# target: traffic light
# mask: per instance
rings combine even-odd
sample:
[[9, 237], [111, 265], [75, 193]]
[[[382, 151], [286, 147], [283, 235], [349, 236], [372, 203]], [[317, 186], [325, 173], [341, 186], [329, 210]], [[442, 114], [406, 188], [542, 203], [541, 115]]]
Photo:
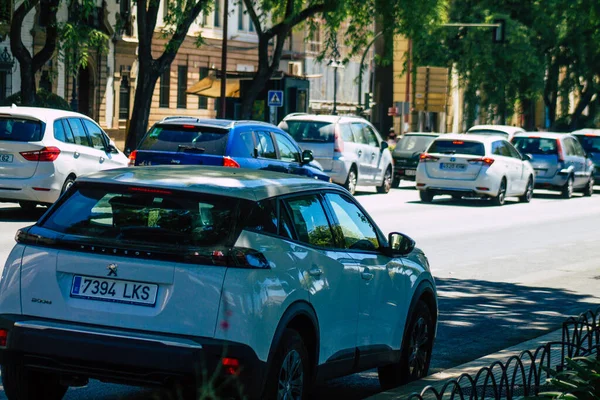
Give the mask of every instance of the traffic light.
[[364, 103], [364, 109], [367, 110], [371, 108], [371, 105], [373, 101], [373, 94], [372, 92], [368, 92], [363, 96], [365, 96]]
[[506, 21], [503, 19], [495, 19], [493, 24], [499, 24], [499, 26], [493, 28], [493, 42], [496, 43], [504, 43], [505, 39], [505, 29]]

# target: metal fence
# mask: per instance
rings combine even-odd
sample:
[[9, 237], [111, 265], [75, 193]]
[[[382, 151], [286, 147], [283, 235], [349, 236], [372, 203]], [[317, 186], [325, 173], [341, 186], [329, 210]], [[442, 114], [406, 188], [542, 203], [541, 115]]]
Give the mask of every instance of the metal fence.
[[533, 351], [524, 351], [517, 356], [513, 356], [504, 362], [496, 361], [489, 366], [482, 368], [475, 374], [463, 374], [457, 378], [448, 380], [441, 387], [427, 386], [419, 393], [412, 394], [408, 400], [418, 400], [467, 399], [471, 400], [496, 399], [510, 400], [532, 396], [554, 389], [548, 384], [548, 369], [560, 371], [566, 368], [566, 358], [596, 355], [600, 359], [600, 307], [593, 311], [588, 311], [577, 317], [571, 317], [564, 322], [562, 328], [562, 342], [549, 342]]

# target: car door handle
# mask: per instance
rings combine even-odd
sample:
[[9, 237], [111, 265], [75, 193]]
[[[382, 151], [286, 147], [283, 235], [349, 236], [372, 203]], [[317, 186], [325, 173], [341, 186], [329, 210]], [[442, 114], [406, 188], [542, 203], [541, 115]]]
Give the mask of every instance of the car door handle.
[[76, 159], [80, 157], [80, 153], [76, 152], [74, 152], [74, 158], [76, 158]]
[[377, 153], [372, 153], [371, 157], [374, 158], [375, 158], [376, 154]]
[[318, 277], [322, 275], [322, 273], [323, 273], [321, 269], [317, 267], [315, 267], [309, 270], [309, 275], [314, 277]]
[[364, 280], [369, 281], [373, 279], [375, 275], [369, 272], [362, 272], [361, 274], [361, 278]]
[[100, 157], [99, 162], [102, 163], [106, 160], [105, 159], [104, 157]]
[[358, 156], [360, 157], [362, 155], [362, 151], [360, 149], [357, 153]]

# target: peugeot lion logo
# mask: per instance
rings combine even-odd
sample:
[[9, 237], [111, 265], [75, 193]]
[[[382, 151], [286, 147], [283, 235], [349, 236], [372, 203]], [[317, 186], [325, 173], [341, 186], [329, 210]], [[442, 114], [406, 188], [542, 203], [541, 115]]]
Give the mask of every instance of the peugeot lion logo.
[[107, 266], [108, 272], [108, 276], [117, 276], [117, 271], [118, 265], [113, 263], [114, 264], [110, 264]]

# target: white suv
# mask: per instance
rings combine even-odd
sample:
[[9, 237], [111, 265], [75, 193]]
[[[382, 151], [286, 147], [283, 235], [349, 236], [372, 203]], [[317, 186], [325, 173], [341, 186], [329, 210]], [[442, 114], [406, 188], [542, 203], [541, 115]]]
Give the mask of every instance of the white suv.
[[140, 385], [181, 383], [200, 386], [205, 375], [241, 384], [247, 397], [273, 399], [305, 399], [314, 379], [327, 379], [377, 367], [384, 388], [426, 375], [437, 325], [437, 301], [435, 285], [425, 256], [406, 235], [391, 233], [387, 239], [346, 190], [328, 182], [263, 171], [191, 166], [164, 166], [107, 171], [93, 177], [81, 177], [34, 226], [19, 231], [0, 282], [0, 351], [4, 389], [8, 399], [61, 399], [69, 385], [83, 385], [89, 378]]
[[440, 136], [433, 141], [425, 153], [421, 154], [416, 174], [416, 186], [423, 202], [431, 202], [436, 195], [448, 194], [457, 200], [464, 196], [471, 197], [489, 198], [497, 205], [504, 205], [506, 197], [518, 196], [521, 202], [530, 202], [533, 194], [535, 174], [528, 155], [522, 155], [511, 143], [499, 136], [489, 135], [474, 135], [451, 134]]
[[58, 198], [79, 176], [107, 169], [128, 166], [128, 158], [118, 150], [99, 126], [92, 119], [77, 113], [53, 109], [11, 106], [13, 107], [0, 107], [0, 202], [14, 202], [20, 204], [22, 208], [29, 209], [35, 208], [37, 204], [50, 204], [55, 202]]

